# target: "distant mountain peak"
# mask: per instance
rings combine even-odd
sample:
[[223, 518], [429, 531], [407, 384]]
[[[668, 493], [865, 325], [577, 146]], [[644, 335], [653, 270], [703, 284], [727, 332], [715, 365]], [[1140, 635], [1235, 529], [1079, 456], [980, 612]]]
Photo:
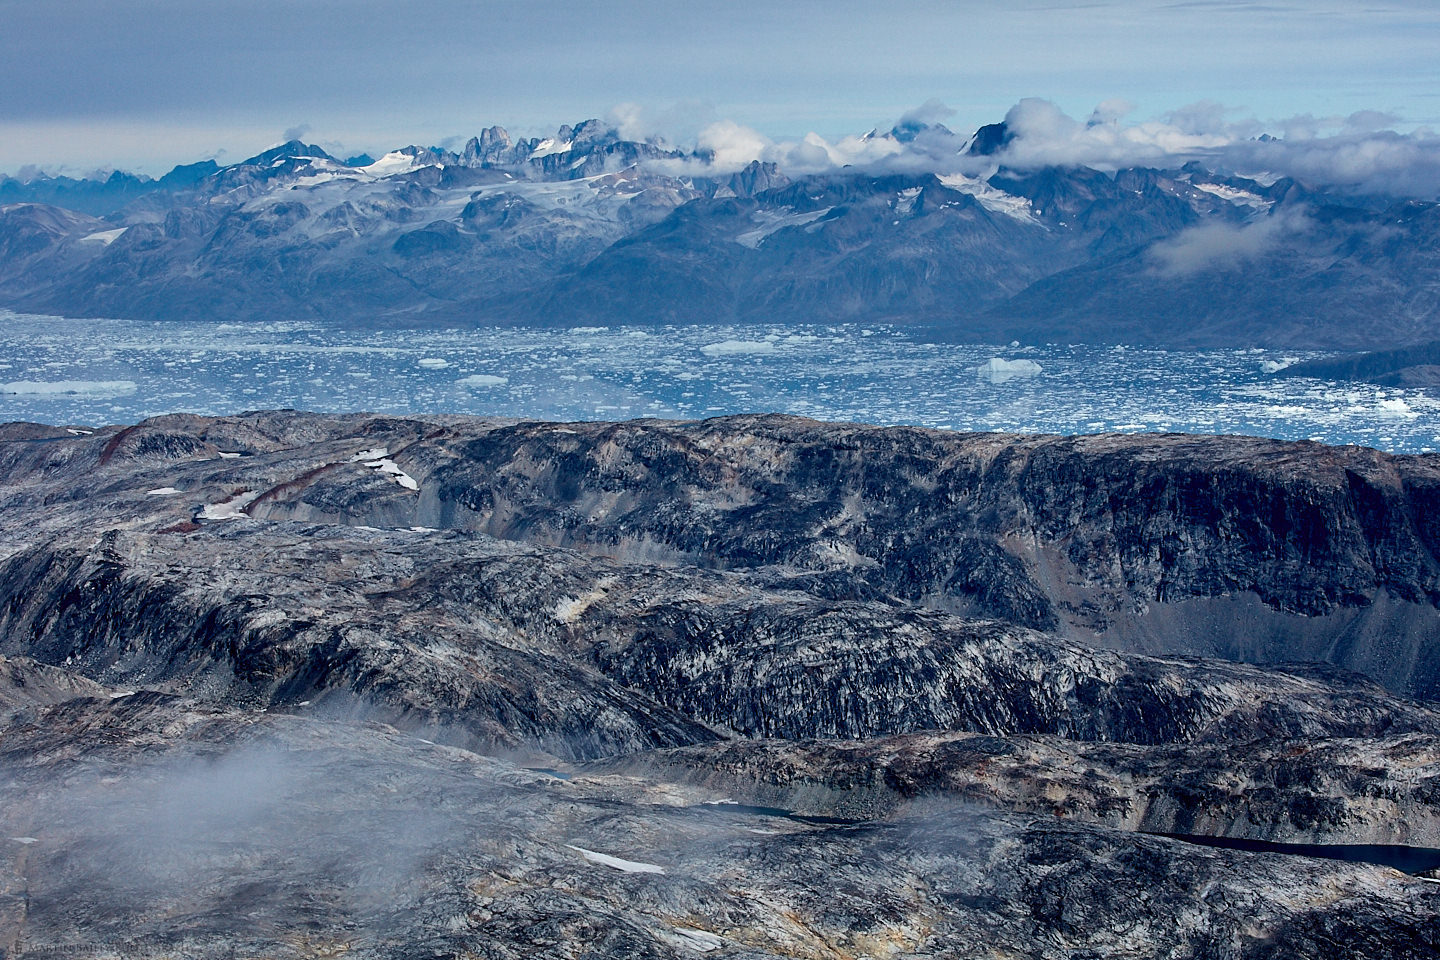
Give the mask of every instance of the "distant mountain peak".
[[961, 152], [968, 154], [982, 156], [991, 156], [1000, 152], [1014, 141], [1015, 135], [1005, 122], [1000, 122], [982, 126], [974, 134]]
[[910, 143], [923, 134], [931, 132], [946, 136], [952, 135], [952, 131], [942, 124], [932, 124], [912, 119], [903, 119], [890, 129], [889, 136], [900, 143]]
[[331, 155], [319, 146], [306, 144], [298, 140], [291, 140], [242, 161], [240, 165], [268, 166], [277, 160], [291, 158], [309, 158], [335, 160]]

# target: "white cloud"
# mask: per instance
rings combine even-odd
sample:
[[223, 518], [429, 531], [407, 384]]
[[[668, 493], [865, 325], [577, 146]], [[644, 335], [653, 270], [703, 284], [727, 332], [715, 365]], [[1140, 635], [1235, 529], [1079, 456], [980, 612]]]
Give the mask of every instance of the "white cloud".
[[1230, 140], [1224, 132], [1183, 127], [1170, 122], [1150, 121], [1127, 125], [1119, 124], [1115, 105], [1109, 101], [1096, 110], [1096, 115], [1108, 117], [1105, 122], [1083, 123], [1069, 116], [1050, 101], [1027, 97], [1006, 113], [1005, 122], [1014, 138], [998, 159], [1008, 165], [1023, 168], [1056, 165], [1082, 165], [1112, 170], [1134, 165], [1164, 163], [1171, 158], [1205, 155], [1224, 147]]
[[1239, 266], [1259, 258], [1277, 248], [1289, 238], [1305, 235], [1310, 225], [1308, 218], [1299, 210], [1284, 210], [1262, 219], [1242, 224], [1211, 222], [1193, 226], [1153, 246], [1149, 252], [1152, 271], [1158, 276], [1168, 279], [1191, 275], [1204, 271]]
[[[1364, 111], [1343, 117], [1292, 117], [1266, 125], [1247, 117], [1231, 118], [1235, 112], [1213, 102], [1199, 102], [1167, 114], [1163, 119], [1129, 124], [1093, 121], [1117, 112], [1114, 105], [1101, 104], [1089, 123], [1081, 124], [1048, 101], [1027, 98], [1010, 110], [1005, 120], [1015, 137], [997, 160], [1015, 168], [1076, 164], [1111, 170], [1137, 165], [1172, 167], [1197, 159], [1215, 168], [1243, 175], [1291, 176], [1317, 186], [1432, 199], [1440, 196], [1440, 137], [1425, 127], [1404, 134], [1392, 129], [1397, 117], [1376, 111]], [[1269, 129], [1280, 136], [1260, 136]]]
[[756, 131], [729, 120], [722, 120], [708, 126], [701, 131], [696, 146], [711, 157], [710, 164], [721, 172], [738, 170], [756, 160], [777, 160], [774, 143]]

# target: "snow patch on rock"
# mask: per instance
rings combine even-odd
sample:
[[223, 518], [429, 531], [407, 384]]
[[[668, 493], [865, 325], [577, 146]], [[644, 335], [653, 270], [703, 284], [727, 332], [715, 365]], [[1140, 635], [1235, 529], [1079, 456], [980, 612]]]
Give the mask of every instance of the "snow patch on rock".
[[577, 851], [588, 861], [607, 866], [629, 873], [642, 873], [665, 874], [664, 868], [657, 865], [629, 860], [589, 850], [578, 846], [567, 844], [567, 848]]
[[198, 519], [213, 520], [228, 520], [237, 519], [248, 516], [245, 512], [246, 507], [260, 496], [259, 491], [243, 491], [220, 503], [204, 506], [198, 515]]
[[385, 458], [366, 462], [365, 465], [386, 475], [403, 488], [414, 491], [419, 489], [418, 482], [397, 465], [393, 460]]

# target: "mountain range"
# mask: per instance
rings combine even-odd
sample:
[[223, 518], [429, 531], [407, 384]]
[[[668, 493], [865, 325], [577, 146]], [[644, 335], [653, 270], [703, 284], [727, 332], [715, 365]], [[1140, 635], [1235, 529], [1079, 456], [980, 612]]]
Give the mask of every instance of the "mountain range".
[[[808, 174], [758, 160], [737, 168], [710, 151], [628, 139], [601, 121], [589, 120], [544, 138], [517, 139], [492, 126], [456, 150], [411, 146], [383, 155], [338, 159], [317, 146], [293, 140], [229, 167], [203, 160], [151, 180], [117, 172], [102, 178], [0, 178], [0, 305], [22, 312], [160, 320], [300, 320], [363, 326], [559, 325], [851, 321], [911, 324], [931, 337], [959, 342], [1119, 342], [1179, 347], [1262, 346], [1368, 350], [1440, 338], [1440, 202], [1360, 194], [1257, 171], [1246, 177], [1193, 160], [1171, 169], [1007, 166], [1007, 125], [984, 126], [937, 165], [843, 166]], [[944, 129], [911, 122], [868, 137], [904, 145]]]

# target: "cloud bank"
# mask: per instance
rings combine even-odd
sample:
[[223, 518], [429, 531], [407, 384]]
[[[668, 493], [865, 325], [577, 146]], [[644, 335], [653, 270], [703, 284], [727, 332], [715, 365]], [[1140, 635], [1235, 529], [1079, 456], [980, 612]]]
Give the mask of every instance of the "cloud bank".
[[1288, 209], [1265, 218], [1242, 224], [1211, 222], [1196, 225], [1154, 245], [1148, 252], [1153, 274], [1166, 279], [1175, 279], [1210, 270], [1238, 267], [1260, 258], [1293, 238], [1304, 237], [1312, 226], [1307, 216], [1300, 210]]
[[954, 112], [934, 100], [904, 114], [890, 131], [827, 139], [813, 132], [796, 139], [773, 139], [731, 120], [717, 120], [701, 129], [695, 141], [700, 160], [668, 161], [659, 164], [668, 173], [730, 173], [754, 161], [777, 163], [789, 175], [825, 173], [849, 167], [873, 173], [923, 172], [985, 175], [1000, 166], [1023, 171], [1050, 166], [1086, 166], [1108, 171], [1137, 166], [1173, 168], [1195, 159], [1213, 169], [1267, 181], [1288, 176], [1316, 186], [1365, 193], [1429, 199], [1440, 198], [1440, 136], [1427, 127], [1401, 133], [1394, 128], [1398, 118], [1378, 111], [1364, 111], [1343, 117], [1302, 116], [1264, 123], [1210, 101], [1196, 102], [1153, 120], [1127, 121], [1133, 107], [1124, 100], [1108, 100], [1097, 105], [1086, 120], [1075, 119], [1048, 100], [1027, 97], [1004, 114], [1006, 137], [1000, 150], [985, 156], [965, 152], [970, 137], [945, 128], [940, 122]]

